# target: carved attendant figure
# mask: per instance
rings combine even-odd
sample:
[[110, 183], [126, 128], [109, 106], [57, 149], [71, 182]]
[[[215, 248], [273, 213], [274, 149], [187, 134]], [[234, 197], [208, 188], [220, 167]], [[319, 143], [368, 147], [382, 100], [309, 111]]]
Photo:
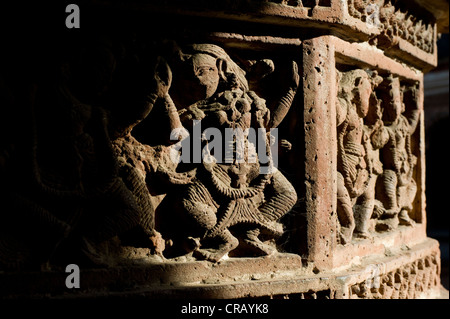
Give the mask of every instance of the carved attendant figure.
[[[268, 174], [259, 174], [260, 163], [248, 163], [248, 153], [242, 155], [244, 162], [234, 161], [228, 164], [221, 158], [216, 162], [202, 164], [198, 167], [197, 178], [188, 188], [179, 207], [187, 213], [189, 222], [193, 224], [191, 231], [191, 247], [198, 258], [216, 261], [238, 246], [239, 242], [229, 229], [234, 226], [240, 229], [236, 234], [242, 236], [242, 243], [259, 255], [266, 255], [275, 252], [275, 248], [263, 242], [259, 237], [262, 231], [269, 232], [271, 239], [283, 233], [282, 225], [276, 221], [289, 211], [296, 202], [297, 196], [293, 187], [281, 173], [276, 169]], [[276, 127], [285, 116], [291, 105], [300, 80], [295, 65], [292, 73], [293, 79], [289, 85], [285, 95], [280, 101], [271, 115], [263, 100], [249, 90], [244, 71], [218, 46], [209, 44], [198, 44], [186, 48], [181, 55], [181, 64], [174, 78], [174, 90], [171, 94], [178, 108], [185, 127], [191, 127], [193, 119], [202, 120], [202, 128], [212, 127], [220, 129], [223, 134], [225, 128], [239, 128], [245, 131], [249, 127], [264, 128]], [[250, 147], [249, 143], [244, 132], [245, 144]], [[216, 243], [208, 247], [208, 242]]]
[[[358, 69], [340, 74], [339, 88], [337, 108], [338, 154], [337, 193], [338, 209], [338, 217], [341, 225], [340, 234], [341, 243], [345, 244], [351, 241], [355, 225], [353, 207], [357, 198], [364, 194], [364, 199], [362, 205], [365, 209], [370, 210], [373, 206], [373, 201], [374, 197], [372, 192], [367, 193], [369, 184], [373, 184], [372, 171], [371, 167], [367, 167], [370, 163], [367, 150], [364, 146], [367, 145], [364, 141], [368, 141], [368, 136], [365, 135], [363, 119], [367, 116], [369, 109], [369, 101], [374, 87], [380, 78], [376, 76], [372, 79], [366, 71]], [[363, 229], [358, 229], [358, 233], [365, 238], [368, 233]]]
[[[420, 112], [418, 101], [418, 87], [413, 87], [406, 91], [401, 88], [399, 79], [391, 76], [388, 79], [388, 93], [384, 100], [385, 117], [384, 121], [387, 127], [389, 135], [389, 139], [382, 151], [382, 157], [385, 169], [382, 178], [384, 197], [383, 199], [385, 211], [385, 217], [394, 217], [398, 216], [400, 224], [405, 225], [412, 225], [413, 223], [408, 214], [412, 209], [412, 203], [416, 194], [417, 187], [413, 175], [414, 170], [417, 160], [416, 156], [412, 154], [411, 141], [411, 136], [415, 131], [418, 123]], [[408, 95], [410, 107], [405, 112], [405, 105], [403, 101]]]
[[[379, 150], [387, 143], [389, 136], [386, 128], [382, 120], [382, 114], [381, 101], [376, 96], [375, 92], [371, 93], [369, 111], [364, 120], [364, 129], [363, 141], [364, 147], [367, 154], [367, 170], [371, 173], [366, 190], [357, 200], [354, 208], [355, 224], [355, 233], [358, 237], [365, 238], [369, 237], [369, 222], [373, 214], [375, 204], [376, 182], [379, 175], [383, 173], [383, 165], [380, 159]], [[376, 77], [376, 85], [382, 81], [382, 77]]]

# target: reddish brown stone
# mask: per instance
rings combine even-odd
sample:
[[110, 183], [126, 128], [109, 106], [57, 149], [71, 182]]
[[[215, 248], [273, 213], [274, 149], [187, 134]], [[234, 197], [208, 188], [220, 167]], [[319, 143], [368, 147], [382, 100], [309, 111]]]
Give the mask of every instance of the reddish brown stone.
[[[6, 110], [23, 110], [28, 128], [10, 129], [15, 120], [9, 111], [0, 120], [0, 174], [1, 200], [12, 207], [0, 222], [0, 298], [35, 296], [69, 297], [224, 298], [379, 299], [436, 298], [442, 293], [440, 282], [440, 254], [438, 242], [426, 236], [424, 101], [423, 73], [437, 65], [436, 41], [442, 17], [438, 9], [419, 0], [411, 2], [321, 0], [317, 1], [172, 1], [141, 2], [94, 1], [84, 7], [87, 17], [79, 45], [55, 46], [56, 57], [45, 72], [37, 67], [19, 79], [0, 68], [0, 102]], [[67, 291], [65, 265], [75, 263], [81, 268], [81, 289]], [[228, 130], [240, 128], [243, 133], [230, 141], [223, 138]], [[215, 145], [221, 141], [231, 146], [227, 153]], [[7, 139], [9, 131], [20, 131], [15, 138]], [[117, 28], [105, 33], [112, 20]], [[280, 135], [264, 134], [274, 128]], [[183, 159], [182, 164], [174, 160], [173, 154]], [[192, 156], [183, 157], [188, 147]], [[201, 124], [199, 140], [194, 139]]]

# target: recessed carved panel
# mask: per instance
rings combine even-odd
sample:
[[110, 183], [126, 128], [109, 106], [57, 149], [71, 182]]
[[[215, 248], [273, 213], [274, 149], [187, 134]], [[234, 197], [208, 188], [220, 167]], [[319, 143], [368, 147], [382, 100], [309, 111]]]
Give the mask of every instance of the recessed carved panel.
[[[110, 43], [99, 40], [60, 64], [56, 82], [37, 85], [30, 97], [32, 105], [31, 153], [24, 160], [29, 161], [31, 169], [26, 190], [12, 187], [7, 193], [13, 209], [38, 220], [41, 225], [36, 231], [45, 231], [50, 238], [36, 244], [48, 251], [36, 250], [27, 239], [33, 232], [14, 231], [29, 223], [13, 219], [4, 221], [0, 248], [1, 264], [5, 269], [34, 267], [47, 260], [58, 261], [74, 254], [91, 265], [113, 265], [135, 248], [136, 253], [161, 259], [183, 257], [216, 262], [229, 254], [239, 256], [264, 256], [278, 252], [277, 241], [285, 235], [285, 226], [279, 221], [297, 204], [297, 191], [277, 167], [278, 151], [290, 151], [291, 143], [274, 133], [290, 109], [299, 85], [298, 63], [291, 61], [282, 66], [269, 59], [232, 59], [222, 47], [212, 44], [178, 45], [172, 41], [156, 44], [158, 48], [166, 46], [169, 53], [159, 55], [149, 51], [139, 52], [123, 43]], [[277, 72], [283, 70], [279, 87], [267, 94], [259, 84]], [[121, 53], [114, 45], [122, 46]], [[60, 120], [52, 122], [55, 115]]]
[[352, 237], [367, 238], [374, 232], [392, 231], [400, 225], [414, 226], [413, 203], [417, 193], [416, 172], [417, 158], [413, 138], [420, 117], [419, 90], [418, 83], [402, 83], [399, 78], [392, 75], [381, 77], [374, 71], [357, 69], [338, 73], [337, 117], [338, 167], [337, 189], [338, 217], [340, 224], [340, 243], [345, 244], [351, 242]]

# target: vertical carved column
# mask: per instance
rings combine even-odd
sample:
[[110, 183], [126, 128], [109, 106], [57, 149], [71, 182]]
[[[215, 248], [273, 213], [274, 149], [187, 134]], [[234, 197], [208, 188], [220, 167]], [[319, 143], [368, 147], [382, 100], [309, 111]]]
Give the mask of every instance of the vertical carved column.
[[336, 88], [334, 68], [328, 67], [335, 64], [335, 60], [333, 47], [326, 38], [317, 38], [303, 42], [303, 87], [305, 143], [305, 165], [306, 207], [308, 226], [308, 259], [319, 269], [332, 268], [332, 259], [336, 245], [336, 157], [336, 131], [336, 111], [334, 106], [336, 102], [335, 92]]

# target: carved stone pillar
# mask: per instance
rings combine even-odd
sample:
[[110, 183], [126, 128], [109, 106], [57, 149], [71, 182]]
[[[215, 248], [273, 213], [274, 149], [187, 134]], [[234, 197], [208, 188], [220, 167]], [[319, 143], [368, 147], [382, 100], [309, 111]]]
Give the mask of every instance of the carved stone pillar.
[[[33, 57], [23, 77], [15, 78], [11, 66], [0, 73], [1, 103], [7, 106], [5, 133], [0, 139], [1, 200], [10, 207], [0, 226], [0, 297], [71, 294], [82, 299], [102, 295], [159, 298], [387, 299], [408, 298], [436, 298], [441, 295], [439, 243], [426, 235], [425, 152], [423, 97], [423, 74], [437, 65], [436, 38], [445, 22], [438, 9], [421, 1], [354, 0], [136, 1], [79, 1], [80, 29], [55, 28], [56, 33], [36, 33], [35, 45], [47, 40], [48, 51], [27, 52], [24, 57]], [[81, 288], [69, 289], [66, 285], [66, 265], [77, 264], [81, 271]], [[11, 124], [17, 114], [25, 114], [24, 126]], [[13, 138], [2, 138], [16, 132]]]

